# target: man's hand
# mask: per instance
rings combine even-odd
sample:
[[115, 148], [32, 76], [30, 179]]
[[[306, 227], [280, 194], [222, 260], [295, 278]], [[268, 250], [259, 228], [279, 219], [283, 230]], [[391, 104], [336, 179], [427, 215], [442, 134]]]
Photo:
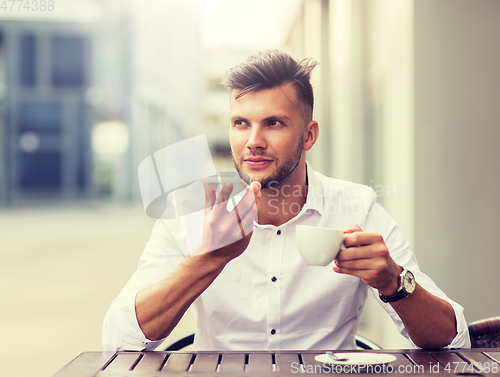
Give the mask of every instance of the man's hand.
[[216, 200], [215, 185], [205, 185], [206, 203], [202, 241], [191, 252], [191, 257], [183, 259], [177, 267], [166, 277], [155, 284], [142, 290], [137, 294], [135, 303], [137, 319], [140, 327], [146, 337], [151, 340], [158, 340], [167, 336], [177, 324], [194, 300], [214, 281], [230, 260], [240, 255], [247, 247], [253, 231], [253, 222], [256, 217], [261, 195], [260, 191], [261, 187], [260, 182], [253, 182], [234, 210], [228, 211], [226, 201], [233, 189], [232, 184], [224, 185], [221, 193]]
[[218, 197], [216, 199], [216, 194], [217, 184], [205, 184], [205, 209], [202, 238], [200, 244], [191, 251], [191, 255], [195, 256], [210, 252], [212, 256], [222, 257], [224, 260], [228, 261], [240, 255], [248, 247], [253, 230], [253, 224], [257, 217], [257, 210], [260, 202], [261, 194], [260, 190], [261, 186], [259, 182], [252, 182], [236, 207], [229, 211], [227, 209], [227, 201], [233, 189], [233, 184], [224, 184]]
[[[335, 261], [336, 266], [332, 269], [336, 272], [360, 277], [364, 283], [379, 290], [383, 295], [393, 295], [399, 287], [398, 276], [401, 272], [401, 268], [392, 259], [381, 235], [375, 233], [363, 232], [357, 225], [353, 225], [344, 231], [347, 235], [344, 241], [346, 248], [339, 253]], [[411, 296], [390, 304], [402, 320], [409, 335], [416, 345], [423, 348], [438, 348], [446, 346], [453, 340], [457, 333], [455, 314], [451, 305], [446, 301], [433, 295], [421, 287], [417, 282], [415, 291]]]
[[348, 234], [344, 242], [346, 249], [341, 251], [336, 258], [333, 270], [338, 273], [349, 274], [361, 278], [364, 283], [379, 290], [383, 295], [390, 295], [396, 292], [399, 286], [398, 277], [401, 272], [401, 268], [393, 261], [381, 235], [375, 233], [363, 232], [358, 225], [353, 225], [343, 231]]

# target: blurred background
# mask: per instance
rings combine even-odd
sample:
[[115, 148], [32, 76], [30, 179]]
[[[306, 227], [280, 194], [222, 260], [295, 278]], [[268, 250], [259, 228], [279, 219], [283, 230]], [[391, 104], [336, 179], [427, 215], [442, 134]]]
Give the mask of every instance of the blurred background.
[[[233, 170], [228, 141], [228, 92], [218, 83], [225, 71], [252, 53], [268, 48], [285, 49], [298, 59], [313, 57], [321, 63], [312, 75], [316, 96], [315, 118], [320, 122], [320, 139], [307, 158], [317, 170], [328, 175], [373, 186], [386, 210], [394, 217], [409, 240], [421, 266], [450, 297], [464, 306], [468, 322], [499, 314], [497, 228], [500, 223], [500, 124], [500, 43], [500, 0], [251, 0], [60, 0], [31, 2], [18, 0], [0, 3], [0, 283], [1, 287], [0, 352], [2, 376], [51, 376], [82, 351], [101, 350], [101, 323], [109, 305], [134, 271], [153, 224], [142, 207], [136, 171], [140, 162], [158, 149], [193, 136], [206, 134], [217, 171]], [[384, 312], [370, 298], [358, 331], [387, 348], [408, 347]], [[194, 331], [190, 312], [171, 336], [171, 340]]]

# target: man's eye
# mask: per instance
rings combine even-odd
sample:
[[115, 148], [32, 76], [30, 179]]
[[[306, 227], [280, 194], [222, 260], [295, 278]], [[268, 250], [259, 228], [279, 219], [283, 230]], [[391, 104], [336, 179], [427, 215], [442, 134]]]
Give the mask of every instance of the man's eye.
[[270, 126], [278, 126], [283, 124], [278, 120], [271, 120], [269, 123]]
[[248, 124], [245, 121], [241, 120], [236, 120], [235, 122], [234, 120], [234, 125], [237, 126], [245, 126]]

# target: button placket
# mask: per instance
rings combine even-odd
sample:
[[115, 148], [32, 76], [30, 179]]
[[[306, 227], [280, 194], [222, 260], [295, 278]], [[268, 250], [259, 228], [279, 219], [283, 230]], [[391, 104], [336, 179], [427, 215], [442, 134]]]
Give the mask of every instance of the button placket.
[[281, 272], [284, 244], [285, 239], [284, 235], [285, 229], [273, 229], [274, 234], [271, 238], [270, 252], [269, 254], [267, 271], [268, 309], [267, 317], [268, 327], [268, 343], [270, 348], [278, 348], [281, 342], [280, 331], [281, 299], [281, 279], [279, 279]]

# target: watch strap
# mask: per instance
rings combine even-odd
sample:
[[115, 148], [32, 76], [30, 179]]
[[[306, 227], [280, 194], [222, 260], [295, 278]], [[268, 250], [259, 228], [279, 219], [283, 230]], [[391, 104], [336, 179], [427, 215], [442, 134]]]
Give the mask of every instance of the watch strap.
[[401, 269], [402, 267], [402, 271], [399, 277], [399, 287], [397, 291], [393, 294], [388, 296], [384, 295], [379, 292], [379, 296], [381, 300], [385, 303], [390, 303], [398, 301], [409, 296], [410, 294], [403, 289], [403, 285], [404, 285], [403, 279], [408, 270], [400, 265]]
[[385, 303], [389, 303], [398, 301], [410, 295], [410, 294], [403, 290], [398, 290], [395, 294], [387, 296], [385, 296], [380, 293], [379, 294], [380, 299]]

